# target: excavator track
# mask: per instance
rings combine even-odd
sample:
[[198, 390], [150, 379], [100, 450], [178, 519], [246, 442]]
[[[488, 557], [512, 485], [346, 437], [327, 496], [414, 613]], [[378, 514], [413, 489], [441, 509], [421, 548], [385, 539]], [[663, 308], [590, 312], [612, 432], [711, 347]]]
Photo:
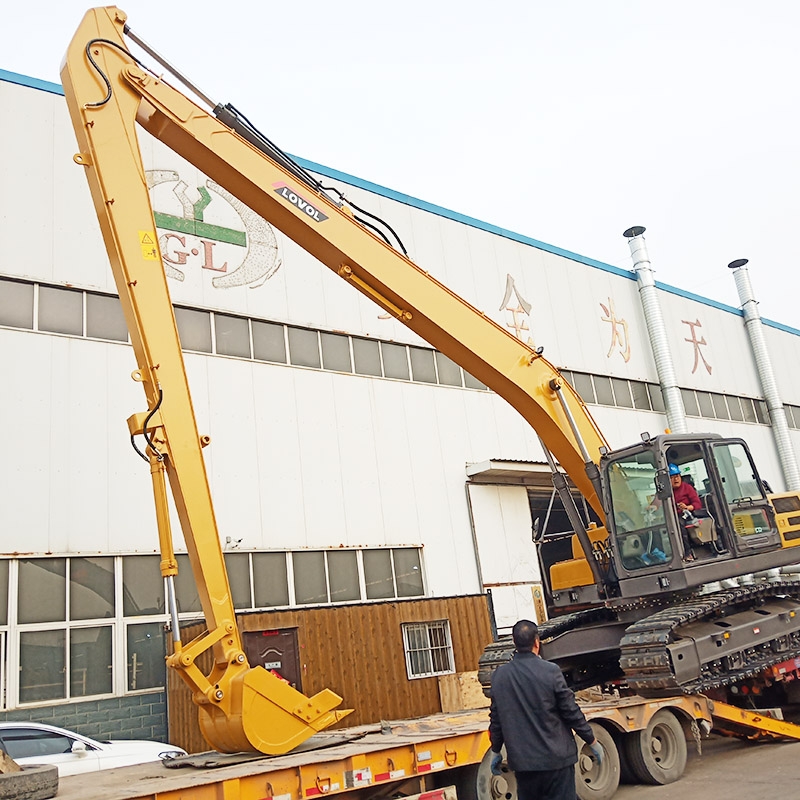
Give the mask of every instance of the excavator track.
[[[551, 638], [563, 633], [591, 625], [613, 622], [617, 616], [614, 610], [606, 607], [599, 607], [578, 611], [552, 618], [538, 625], [540, 638], [544, 642]], [[497, 667], [510, 660], [514, 652], [514, 646], [510, 636], [505, 636], [487, 645], [479, 660], [478, 678], [485, 695], [490, 698], [491, 676]], [[594, 685], [601, 682], [602, 678], [590, 681], [585, 685]], [[573, 688], [584, 688], [581, 686], [573, 686]], [[609, 673], [608, 678], [612, 677]]]
[[620, 664], [629, 687], [644, 697], [660, 697], [678, 694], [692, 694], [732, 685], [758, 674], [770, 667], [800, 656], [800, 584], [791, 582], [752, 584], [693, 598], [652, 614], [629, 626], [622, 639]]

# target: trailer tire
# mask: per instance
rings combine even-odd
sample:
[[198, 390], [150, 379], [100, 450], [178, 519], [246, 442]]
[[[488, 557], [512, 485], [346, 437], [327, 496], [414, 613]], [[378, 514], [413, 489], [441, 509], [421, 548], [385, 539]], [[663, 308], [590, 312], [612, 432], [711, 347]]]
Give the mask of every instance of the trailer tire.
[[0, 800], [47, 800], [55, 796], [58, 790], [58, 770], [55, 765], [43, 764], [23, 765], [20, 772], [0, 774]]
[[604, 751], [604, 757], [602, 763], [598, 764], [588, 747], [582, 740], [576, 737], [578, 748], [578, 760], [575, 766], [576, 793], [579, 800], [610, 800], [615, 794], [620, 782], [620, 758], [615, 741], [611, 734], [599, 724], [589, 723], [598, 742]]
[[644, 730], [625, 735], [623, 745], [626, 764], [642, 783], [654, 785], [663, 785], [676, 781], [684, 774], [687, 758], [687, 745], [683, 729], [678, 719], [670, 711], [663, 709], [655, 713]]

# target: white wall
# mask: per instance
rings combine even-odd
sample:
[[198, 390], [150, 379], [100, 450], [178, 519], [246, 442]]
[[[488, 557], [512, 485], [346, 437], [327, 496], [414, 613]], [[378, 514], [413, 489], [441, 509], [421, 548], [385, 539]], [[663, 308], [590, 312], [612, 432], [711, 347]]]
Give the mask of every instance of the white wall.
[[[480, 591], [465, 489], [465, 465], [490, 459], [542, 461], [537, 436], [506, 403], [488, 393], [190, 354], [187, 363], [200, 430], [213, 438], [206, 456], [222, 537], [242, 538], [242, 548], [306, 548], [381, 545], [422, 545], [429, 588], [434, 595]], [[135, 366], [129, 346], [0, 328], [5, 458], [0, 466], [5, 552], [152, 552], [157, 547], [147, 466], [131, 451], [124, 419], [145, 407], [142, 394], [128, 376]], [[520, 297], [531, 306], [526, 333], [553, 363], [565, 368], [657, 382], [635, 280], [353, 187], [345, 187], [354, 201], [385, 217], [399, 233], [417, 262], [504, 327], [513, 324], [512, 314], [502, 304], [510, 275]], [[19, 157], [5, 159], [0, 167], [0, 274], [113, 292], [113, 282], [82, 170], [71, 161], [76, 147], [62, 96], [0, 82], [0, 102], [14, 113], [15, 124], [0, 126], [0, 148]], [[419, 339], [277, 232], [265, 279], [228, 289], [213, 287], [218, 274], [201, 268], [202, 253], [187, 256], [183, 281], [170, 280], [174, 302], [417, 345]], [[761, 393], [741, 317], [723, 309], [661, 290], [660, 297], [681, 386], [759, 397]], [[471, 487], [481, 570], [488, 584], [538, 581], [524, 489]], [[637, 440], [641, 431], [660, 432], [666, 423], [662, 414], [592, 406], [591, 411], [613, 447]], [[783, 481], [768, 427], [690, 419], [689, 428], [742, 436], [749, 442], [764, 475], [778, 489]], [[800, 404], [800, 335], [770, 328], [767, 335], [785, 402]], [[178, 172], [192, 203], [204, 178], [160, 145], [144, 137], [146, 168]], [[205, 221], [238, 229], [248, 226], [231, 205], [213, 192]], [[153, 190], [157, 210], [179, 216], [184, 213], [171, 180]], [[532, 613], [523, 589], [512, 589], [499, 601], [502, 618]], [[232, 272], [243, 253], [219, 243], [214, 252], [217, 265], [228, 259]], [[711, 371], [695, 355], [687, 321], [695, 322], [701, 351]], [[612, 307], [623, 340], [612, 341]]]

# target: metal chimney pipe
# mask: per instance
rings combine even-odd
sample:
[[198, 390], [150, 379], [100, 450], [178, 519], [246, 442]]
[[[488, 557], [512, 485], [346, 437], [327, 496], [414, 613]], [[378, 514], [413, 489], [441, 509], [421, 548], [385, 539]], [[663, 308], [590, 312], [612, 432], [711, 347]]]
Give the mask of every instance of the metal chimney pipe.
[[790, 437], [789, 428], [783, 404], [778, 390], [774, 372], [766, 345], [762, 322], [749, 277], [749, 272], [746, 266], [748, 259], [738, 259], [727, 265], [733, 272], [743, 314], [745, 327], [749, 338], [757, 370], [769, 413], [773, 435], [787, 488], [791, 490], [800, 490], [800, 472]]
[[685, 409], [678, 385], [655, 284], [654, 273], [651, 267], [644, 237], [645, 227], [635, 226], [626, 230], [623, 234], [628, 240], [639, 289], [639, 293], [664, 402], [669, 429], [674, 433], [687, 433]]

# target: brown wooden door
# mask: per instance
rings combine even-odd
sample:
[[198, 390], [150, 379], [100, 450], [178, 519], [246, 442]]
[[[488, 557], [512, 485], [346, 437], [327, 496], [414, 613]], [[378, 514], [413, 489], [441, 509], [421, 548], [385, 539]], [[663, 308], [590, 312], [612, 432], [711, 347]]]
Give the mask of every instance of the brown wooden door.
[[261, 666], [282, 678], [299, 691], [302, 691], [297, 628], [243, 632], [243, 641], [245, 653], [251, 666]]

